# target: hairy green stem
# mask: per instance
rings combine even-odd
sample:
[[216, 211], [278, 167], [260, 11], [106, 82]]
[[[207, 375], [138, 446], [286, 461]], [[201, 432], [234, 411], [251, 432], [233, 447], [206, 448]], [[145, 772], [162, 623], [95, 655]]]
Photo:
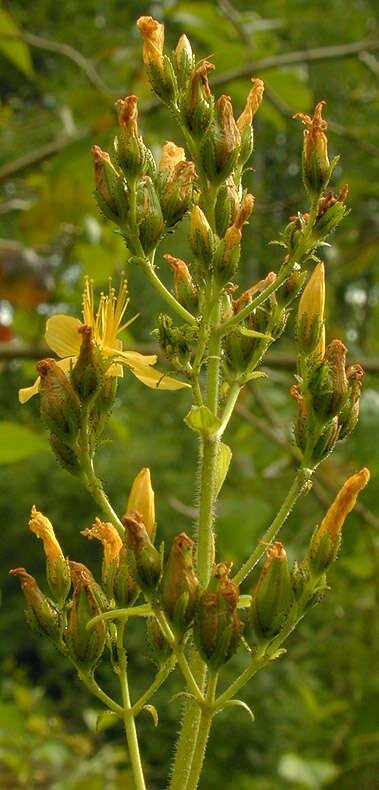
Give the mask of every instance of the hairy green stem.
[[116, 529], [122, 538], [125, 532], [124, 526], [113, 509], [104, 490], [101, 482], [96, 476], [89, 448], [89, 408], [82, 413], [81, 419], [80, 434], [80, 448], [78, 452], [78, 459], [81, 467], [83, 483], [93, 498], [103, 511], [106, 516]]
[[155, 288], [170, 306], [173, 310], [177, 312], [183, 320], [191, 325], [196, 325], [196, 319], [170, 292], [162, 282], [155, 272], [152, 263], [145, 258], [141, 258], [141, 265], [146, 275]]
[[300, 467], [288, 494], [281, 507], [277, 515], [270, 526], [267, 530], [257, 547], [235, 576], [233, 580], [238, 586], [242, 582], [254, 568], [266, 550], [266, 545], [272, 541], [275, 537], [290, 513], [300, 494], [304, 491], [311, 476], [312, 470]]
[[[219, 444], [218, 436], [211, 437], [204, 435], [202, 441], [201, 474], [197, 548], [197, 573], [201, 586], [206, 587], [210, 579], [213, 548], [213, 526], [216, 478]], [[198, 736], [201, 737], [207, 726], [201, 719], [201, 709], [195, 701], [187, 700], [175, 762], [169, 790], [187, 790], [192, 761]], [[214, 416], [218, 415], [221, 338], [217, 331], [220, 315], [220, 305], [213, 295], [211, 301], [211, 315], [206, 316], [204, 320], [207, 326], [208, 344], [208, 360], [207, 405]], [[207, 668], [194, 646], [191, 657], [191, 669], [201, 691], [205, 688]], [[200, 361], [200, 353], [196, 358]]]
[[135, 790], [146, 790], [140, 755], [134, 716], [132, 711], [127, 674], [127, 659], [123, 641], [125, 621], [118, 624], [117, 641], [117, 646], [119, 666], [119, 678], [123, 703], [123, 717], [130, 759], [135, 786]]
[[187, 785], [187, 790], [196, 790], [199, 780], [204, 760], [205, 752], [214, 713], [212, 708], [215, 698], [218, 674], [210, 672], [206, 700], [201, 712], [197, 738], [193, 755], [191, 769]]
[[83, 673], [78, 666], [73, 662], [78, 672], [78, 675], [80, 679], [92, 694], [98, 698], [106, 707], [114, 712], [121, 717], [123, 716], [123, 708], [105, 692], [101, 688], [95, 680], [93, 676], [89, 676]]
[[161, 668], [157, 673], [154, 680], [144, 694], [136, 701], [131, 709], [132, 714], [136, 717], [142, 709], [164, 682], [170, 673], [174, 669], [176, 662], [176, 656], [171, 656], [169, 659]]

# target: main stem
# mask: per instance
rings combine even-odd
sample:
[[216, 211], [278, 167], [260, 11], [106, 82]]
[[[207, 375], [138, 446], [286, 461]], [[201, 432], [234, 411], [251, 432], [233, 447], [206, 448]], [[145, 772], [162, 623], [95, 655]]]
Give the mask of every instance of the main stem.
[[125, 622], [118, 622], [117, 642], [119, 665], [119, 677], [124, 711], [123, 716], [128, 747], [133, 776], [135, 785], [135, 790], [146, 790], [140, 755], [134, 716], [131, 709], [131, 704], [127, 674], [127, 662], [126, 653], [123, 642]]
[[[203, 436], [201, 444], [201, 468], [197, 555], [197, 573], [201, 587], [207, 587], [210, 578], [213, 548], [213, 526], [216, 476], [219, 445], [219, 436]], [[197, 702], [188, 700], [184, 714], [175, 763], [169, 790], [187, 790], [193, 757], [197, 747], [198, 738], [202, 739], [206, 730], [207, 732], [204, 743], [204, 749], [207, 740], [210, 724], [203, 719], [202, 712]], [[213, 414], [217, 415], [219, 399], [220, 355], [221, 340], [216, 328], [220, 317], [220, 305], [218, 301], [210, 318], [211, 324], [208, 343], [208, 359], [207, 406]], [[193, 646], [191, 660], [191, 669], [199, 687], [203, 692], [206, 682], [207, 668], [197, 651]]]

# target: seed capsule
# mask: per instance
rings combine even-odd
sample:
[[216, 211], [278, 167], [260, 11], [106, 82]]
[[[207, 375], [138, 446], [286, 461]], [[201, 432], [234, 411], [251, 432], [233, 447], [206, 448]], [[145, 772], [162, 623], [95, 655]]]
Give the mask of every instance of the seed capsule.
[[160, 588], [162, 604], [179, 638], [183, 636], [193, 618], [196, 606], [199, 585], [193, 569], [192, 553], [194, 542], [182, 531], [174, 540], [163, 574]]
[[266, 561], [253, 594], [250, 612], [250, 619], [258, 643], [267, 641], [279, 634], [288, 619], [288, 615], [294, 599], [291, 578], [286, 553], [281, 543], [277, 541], [268, 548]]

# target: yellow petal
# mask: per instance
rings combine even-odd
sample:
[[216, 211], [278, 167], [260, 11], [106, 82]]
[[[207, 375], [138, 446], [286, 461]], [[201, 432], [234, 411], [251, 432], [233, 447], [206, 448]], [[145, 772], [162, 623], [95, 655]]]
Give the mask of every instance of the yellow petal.
[[35, 381], [33, 385], [29, 387], [20, 389], [18, 393], [19, 402], [22, 404], [26, 403], [30, 398], [39, 392], [40, 378], [39, 376]]
[[122, 356], [129, 365], [147, 366], [154, 365], [157, 360], [157, 355], [144, 355], [138, 352], [134, 351], [126, 351], [122, 353]]
[[121, 364], [117, 362], [111, 364], [106, 373], [106, 377], [110, 376], [111, 377], [123, 377], [123, 369], [122, 364]]
[[151, 388], [158, 389], [174, 390], [191, 387], [189, 384], [175, 379], [153, 368], [144, 366], [138, 367], [134, 366], [130, 368], [134, 376], [147, 386]]
[[78, 331], [82, 323], [79, 319], [68, 315], [54, 315], [48, 319], [46, 324], [45, 337], [46, 341], [52, 350], [60, 357], [76, 357], [79, 355], [81, 343], [81, 336]]

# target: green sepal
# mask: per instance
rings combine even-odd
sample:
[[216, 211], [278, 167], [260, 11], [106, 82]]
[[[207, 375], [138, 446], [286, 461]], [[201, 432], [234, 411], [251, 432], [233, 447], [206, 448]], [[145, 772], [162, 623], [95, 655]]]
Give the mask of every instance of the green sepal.
[[120, 716], [114, 712], [109, 710], [101, 712], [97, 717], [96, 722], [96, 732], [100, 732], [109, 729], [115, 725], [115, 724], [120, 723]]
[[192, 406], [188, 414], [184, 417], [184, 421], [188, 427], [198, 433], [209, 437], [217, 433], [217, 432], [221, 426], [221, 422], [210, 410], [207, 406]]

